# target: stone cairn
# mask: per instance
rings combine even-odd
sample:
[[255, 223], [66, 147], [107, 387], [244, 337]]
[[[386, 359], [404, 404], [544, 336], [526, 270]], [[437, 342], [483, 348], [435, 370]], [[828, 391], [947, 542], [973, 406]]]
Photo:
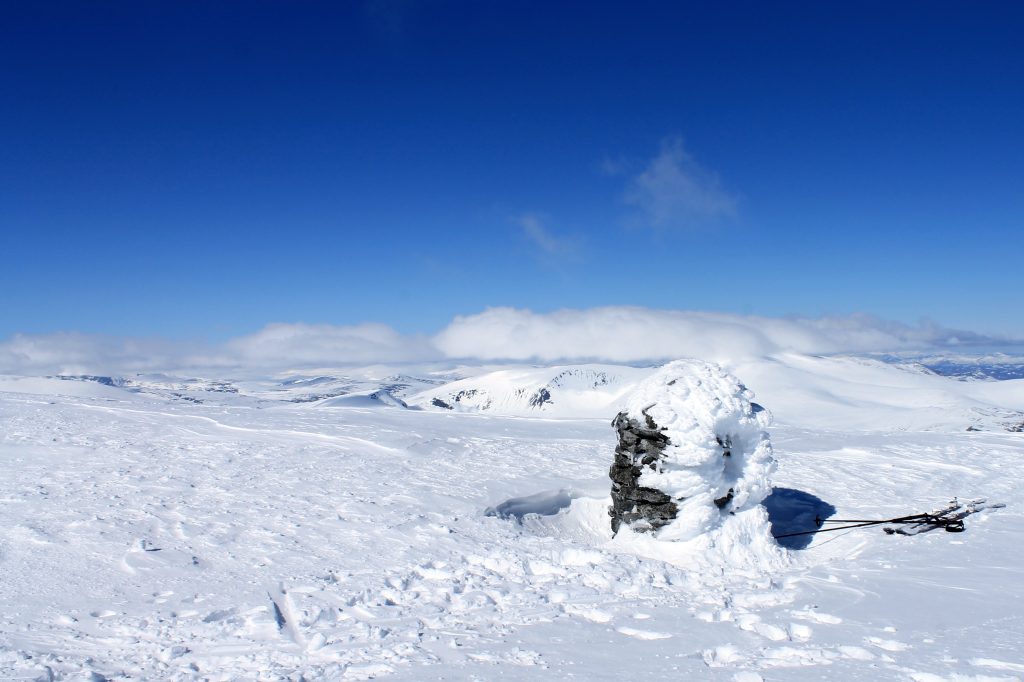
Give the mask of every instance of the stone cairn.
[[770, 413], [752, 401], [753, 395], [739, 380], [716, 364], [685, 358], [666, 364], [636, 386], [613, 421], [618, 440], [610, 472], [612, 502], [609, 512], [613, 533], [618, 533], [624, 525], [636, 532], [649, 532], [666, 541], [687, 541], [732, 525], [737, 514], [744, 514], [742, 524], [757, 521], [759, 505], [771, 490], [770, 476], [775, 466], [766, 427], [770, 424]]
[[[646, 422], [642, 425], [638, 420], [630, 418], [626, 412], [620, 412], [611, 424], [617, 430], [618, 440], [613, 464], [610, 469], [612, 505], [609, 509], [613, 534], [617, 533], [623, 522], [639, 532], [655, 531], [673, 521], [678, 513], [678, 506], [669, 495], [657, 489], [638, 485], [644, 467], [657, 471], [664, 451], [671, 441], [645, 409], [642, 414]], [[731, 438], [718, 436], [716, 440], [723, 458], [731, 457]], [[714, 500], [715, 507], [722, 510], [733, 500], [734, 491], [731, 487], [725, 495]]]
[[644, 411], [645, 423], [629, 417], [626, 412], [620, 412], [611, 423], [618, 433], [618, 443], [609, 475], [612, 481], [612, 505], [609, 511], [613, 533], [617, 533], [621, 524], [625, 523], [638, 531], [654, 531], [676, 519], [678, 508], [669, 495], [657, 489], [639, 486], [638, 480], [645, 467], [655, 470], [664, 450], [669, 445], [669, 439], [651, 417]]

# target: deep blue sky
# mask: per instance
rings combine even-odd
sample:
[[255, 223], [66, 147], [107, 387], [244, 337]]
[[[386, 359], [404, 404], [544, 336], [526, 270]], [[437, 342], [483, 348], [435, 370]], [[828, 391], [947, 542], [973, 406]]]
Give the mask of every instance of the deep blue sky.
[[[268, 322], [385, 322], [403, 331], [435, 332], [454, 316], [502, 304], [539, 310], [626, 304], [775, 315], [874, 314], [911, 323], [923, 317], [984, 332], [1024, 334], [1021, 238], [1024, 221], [1024, 8], [1020, 3], [926, 2], [797, 3], [295, 2], [5, 2], [0, 7], [0, 335], [69, 331], [218, 338], [251, 331]], [[659, 154], [680, 173], [661, 198], [677, 213], [657, 225], [634, 189]], [[670, 193], [696, 177], [697, 195], [726, 197], [727, 211], [679, 209]]]

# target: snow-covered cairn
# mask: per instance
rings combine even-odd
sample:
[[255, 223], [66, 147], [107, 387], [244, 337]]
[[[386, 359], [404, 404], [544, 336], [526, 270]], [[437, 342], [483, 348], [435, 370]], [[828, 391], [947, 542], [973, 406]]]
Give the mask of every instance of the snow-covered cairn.
[[609, 511], [613, 533], [624, 524], [639, 532], [656, 531], [659, 539], [688, 540], [718, 528], [730, 515], [758, 506], [770, 491], [770, 475], [774, 469], [771, 444], [765, 429], [771, 420], [768, 412], [751, 401], [753, 394], [735, 377], [713, 364], [697, 360], [681, 360], [669, 363], [640, 384], [627, 400], [626, 409], [618, 414], [612, 424], [618, 432], [618, 445], [610, 472], [613, 503]]

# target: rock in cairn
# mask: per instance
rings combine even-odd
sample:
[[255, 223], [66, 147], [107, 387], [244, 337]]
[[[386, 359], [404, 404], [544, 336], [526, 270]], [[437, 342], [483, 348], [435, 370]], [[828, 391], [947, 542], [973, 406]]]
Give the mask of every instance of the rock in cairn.
[[765, 429], [770, 421], [768, 412], [751, 401], [753, 394], [735, 378], [716, 365], [696, 360], [681, 360], [666, 365], [638, 386], [612, 424], [619, 436], [614, 461], [609, 473], [612, 483], [611, 528], [616, 534], [624, 524], [638, 532], [655, 532], [660, 539], [687, 540], [717, 528], [730, 515], [758, 506], [771, 489], [769, 477], [774, 468], [771, 446]]
[[612, 506], [609, 511], [613, 533], [617, 533], [621, 524], [626, 523], [638, 531], [655, 530], [669, 523], [676, 518], [678, 508], [669, 495], [657, 489], [640, 486], [639, 480], [644, 468], [656, 469], [669, 439], [649, 415], [644, 414], [644, 424], [629, 417], [626, 412], [620, 412], [611, 423], [618, 433], [618, 444], [615, 451], [615, 459], [609, 473], [612, 483]]

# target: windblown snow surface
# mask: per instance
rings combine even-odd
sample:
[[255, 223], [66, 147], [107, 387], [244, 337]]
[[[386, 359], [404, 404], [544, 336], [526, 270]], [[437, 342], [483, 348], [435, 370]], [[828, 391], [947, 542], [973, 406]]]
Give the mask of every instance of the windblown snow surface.
[[953, 495], [1008, 503], [1007, 508], [968, 517], [966, 532], [892, 537], [874, 528], [796, 537], [741, 553], [621, 532], [613, 539], [607, 513], [615, 433], [608, 423], [652, 369], [604, 366], [368, 370], [294, 374], [265, 381], [166, 377], [0, 378], [0, 678], [7, 679], [644, 680], [1018, 680], [1024, 677], [1024, 432], [1024, 380], [968, 382], [867, 359], [783, 355], [728, 367], [775, 416], [769, 431], [777, 467], [764, 508], [777, 534], [813, 527], [812, 518], [885, 518], [942, 507]]

